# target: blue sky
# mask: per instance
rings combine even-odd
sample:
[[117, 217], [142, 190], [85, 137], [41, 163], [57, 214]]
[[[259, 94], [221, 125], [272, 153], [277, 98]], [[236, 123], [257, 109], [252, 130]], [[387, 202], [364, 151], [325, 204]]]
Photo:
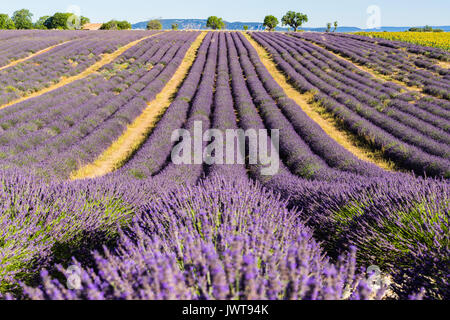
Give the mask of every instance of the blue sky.
[[280, 18], [288, 10], [300, 11], [309, 15], [309, 21], [304, 27], [323, 27], [327, 22], [338, 20], [340, 26], [347, 26], [366, 27], [366, 22], [368, 18], [366, 11], [370, 5], [377, 5], [380, 9], [382, 26], [415, 26], [428, 24], [433, 25], [450, 25], [450, 0], [342, 0], [312, 0], [305, 1], [299, 0], [224, 0], [220, 1], [206, 0], [187, 0], [183, 1], [167, 0], [45, 0], [38, 1], [32, 0], [1, 0], [0, 13], [6, 13], [10, 15], [16, 10], [24, 8], [30, 9], [34, 15], [35, 20], [40, 16], [52, 14], [56, 12], [66, 11], [69, 6], [78, 6], [81, 10], [81, 14], [90, 18], [92, 22], [102, 22], [112, 19], [125, 19], [133, 23], [143, 21], [152, 18], [205, 18], [211, 15], [221, 16], [228, 21], [236, 21], [257, 22], [262, 21], [265, 15], [272, 14]]

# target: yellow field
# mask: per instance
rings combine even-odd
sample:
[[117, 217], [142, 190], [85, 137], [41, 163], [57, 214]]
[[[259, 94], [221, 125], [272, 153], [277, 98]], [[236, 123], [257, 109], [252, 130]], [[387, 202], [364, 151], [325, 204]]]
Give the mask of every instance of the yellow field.
[[450, 33], [446, 32], [358, 32], [354, 34], [356, 34], [365, 36], [382, 38], [388, 40], [403, 41], [420, 45], [425, 46], [439, 48], [450, 51]]

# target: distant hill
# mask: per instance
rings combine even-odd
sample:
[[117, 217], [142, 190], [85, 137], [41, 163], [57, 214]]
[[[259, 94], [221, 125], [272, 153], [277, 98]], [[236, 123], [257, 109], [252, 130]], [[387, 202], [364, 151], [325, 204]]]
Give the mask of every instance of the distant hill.
[[[185, 29], [206, 29], [206, 19], [160, 19], [164, 30], [170, 30], [173, 23], [177, 23], [180, 30]], [[350, 27], [344, 26], [342, 27], [338, 27], [337, 32], [348, 32], [371, 31], [381, 31], [394, 32], [405, 31], [412, 27], [392, 27], [386, 26], [379, 29], [363, 29], [355, 27]], [[244, 25], [248, 26], [250, 30], [264, 30], [262, 23], [256, 22], [225, 22], [227, 30], [243, 30]], [[132, 25], [132, 29], [146, 29], [147, 22], [139, 22]], [[322, 32], [326, 30], [324, 26], [323, 28], [303, 28], [301, 30]], [[450, 32], [450, 26], [432, 26], [433, 29], [441, 29], [447, 32]], [[277, 31], [286, 31], [289, 29], [278, 27]], [[423, 27], [422, 25], [417, 27]]]

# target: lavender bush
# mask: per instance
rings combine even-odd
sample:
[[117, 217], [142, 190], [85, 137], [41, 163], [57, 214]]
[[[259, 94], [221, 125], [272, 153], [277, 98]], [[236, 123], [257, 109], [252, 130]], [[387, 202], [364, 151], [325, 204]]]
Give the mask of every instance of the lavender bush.
[[373, 293], [356, 268], [354, 251], [347, 256], [340, 257], [335, 265], [324, 256], [318, 243], [312, 239], [310, 231], [298, 219], [298, 214], [285, 209], [283, 203], [269, 192], [261, 192], [257, 186], [245, 180], [229, 182], [222, 178], [214, 178], [195, 187], [185, 188], [162, 196], [144, 208], [142, 215], [136, 217], [130, 229], [122, 232], [120, 242], [114, 251], [94, 252], [95, 269], [82, 269], [82, 290], [68, 290], [64, 283], [51, 279], [46, 271], [42, 271], [43, 285], [39, 288], [24, 287], [25, 296], [34, 299], [241, 299], [366, 299], [371, 295], [382, 297], [383, 289]]

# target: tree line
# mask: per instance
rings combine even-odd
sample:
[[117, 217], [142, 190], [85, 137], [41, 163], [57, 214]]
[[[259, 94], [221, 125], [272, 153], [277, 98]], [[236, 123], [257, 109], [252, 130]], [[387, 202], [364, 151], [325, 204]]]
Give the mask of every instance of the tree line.
[[[42, 16], [35, 22], [32, 21], [33, 15], [28, 9], [21, 9], [13, 13], [12, 17], [6, 14], [0, 14], [0, 29], [42, 29], [75, 30], [80, 29], [86, 24], [90, 23], [90, 19], [83, 16], [77, 16], [72, 13], [68, 13], [58, 12], [51, 16]], [[102, 30], [124, 30], [131, 29], [132, 27], [131, 23], [127, 21], [111, 20], [102, 24], [100, 28]]]
[[[283, 26], [288, 26], [292, 28], [296, 31], [305, 23], [308, 22], [308, 15], [299, 12], [289, 11], [281, 19]], [[214, 30], [220, 30], [225, 28], [225, 24], [221, 17], [212, 16], [207, 19], [206, 26]], [[272, 31], [279, 25], [279, 20], [275, 16], [271, 15], [267, 15], [264, 19], [263, 25], [267, 30]], [[244, 25], [243, 27], [246, 32], [248, 29], [248, 25]]]
[[[294, 31], [295, 33], [304, 23], [308, 22], [308, 16], [305, 14], [299, 12], [289, 11], [281, 18], [282, 26], [287, 26], [291, 27]], [[269, 15], [265, 17], [263, 25], [267, 30], [272, 31], [277, 27], [279, 23], [278, 19], [274, 16], [273, 15]]]
[[13, 13], [12, 17], [6, 14], [0, 14], [0, 29], [74, 29], [79, 29], [85, 24], [90, 22], [89, 18], [82, 16], [79, 17], [71, 13], [64, 13], [58, 12], [51, 16], [41, 16], [34, 24], [32, 20], [33, 14], [27, 9], [21, 9]]
[[420, 27], [413, 27], [408, 30], [410, 32], [444, 32], [444, 30], [440, 29], [434, 29], [428, 25], [422, 28]]
[[[81, 29], [85, 24], [90, 23], [90, 19], [83, 16], [78, 17], [71, 13], [56, 13], [52, 16], [46, 16], [40, 17], [34, 24], [32, 20], [33, 14], [27, 9], [22, 9], [14, 12], [11, 18], [6, 14], [0, 14], [0, 29]], [[291, 27], [296, 32], [304, 23], [308, 22], [308, 15], [299, 12], [289, 11], [281, 18], [282, 25]], [[128, 21], [121, 21], [113, 19], [102, 24], [100, 30], [125, 30], [133, 28]], [[206, 27], [215, 30], [220, 30], [225, 28], [225, 23], [222, 18], [215, 16], [210, 16], [207, 21]], [[272, 31], [279, 25], [279, 21], [274, 15], [269, 15], [264, 18], [263, 25], [267, 30]], [[162, 30], [162, 24], [160, 20], [154, 19], [147, 22], [147, 30]], [[173, 30], [178, 30], [179, 25], [175, 23], [171, 25]], [[327, 32], [331, 31], [332, 23], [327, 23]], [[337, 20], [334, 24], [334, 31], [336, 31], [338, 25]], [[243, 26], [244, 30], [248, 30], [248, 26]]]
[[[40, 17], [34, 24], [32, 20], [33, 14], [27, 9], [23, 9], [14, 12], [12, 17], [10, 17], [6, 14], [0, 14], [0, 29], [58, 29], [62, 30], [73, 29], [80, 29], [85, 25], [91, 22], [89, 18], [82, 16], [79, 17], [71, 13], [56, 13], [52, 16], [46, 16]], [[101, 25], [100, 30], [124, 30], [131, 29], [132, 27], [131, 23], [125, 20], [121, 21], [113, 19]], [[158, 20], [150, 20], [147, 25], [147, 29], [152, 30], [157, 30], [162, 29], [162, 23]], [[171, 29], [176, 30], [178, 29], [178, 24], [173, 24]]]
[[[296, 32], [300, 26], [301, 27], [303, 23], [308, 22], [308, 18], [306, 14], [301, 13], [292, 11], [288, 11], [282, 18], [282, 25], [292, 27]], [[225, 23], [222, 18], [215, 16], [210, 16], [207, 20], [206, 27], [215, 30], [220, 30], [225, 28]], [[264, 19], [263, 25], [267, 30], [272, 31], [279, 25], [279, 21], [276, 17], [272, 15], [267, 15]], [[243, 28], [246, 32], [248, 30], [248, 26], [244, 24]]]

